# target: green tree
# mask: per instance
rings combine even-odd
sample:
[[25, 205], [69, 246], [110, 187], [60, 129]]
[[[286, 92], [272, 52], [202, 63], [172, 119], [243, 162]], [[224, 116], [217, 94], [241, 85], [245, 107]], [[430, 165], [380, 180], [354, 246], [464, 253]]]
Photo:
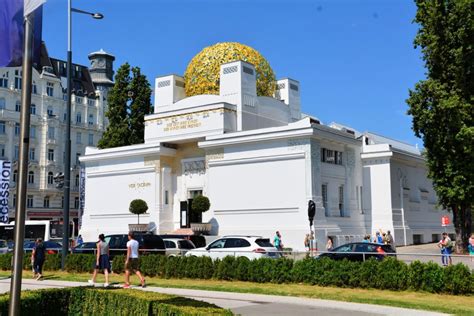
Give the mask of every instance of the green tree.
[[132, 214], [136, 214], [138, 217], [138, 225], [139, 223], [139, 216], [142, 214], [146, 213], [147, 209], [148, 211], [148, 207], [147, 202], [141, 199], [134, 199], [136, 200], [132, 200], [129, 207], [129, 210]]
[[453, 212], [453, 220], [456, 232], [456, 243], [458, 252], [467, 246], [467, 242], [472, 226], [471, 210], [474, 203], [474, 153], [473, 94], [474, 90], [473, 77], [473, 68], [474, 56], [473, 52], [474, 34], [472, 11], [474, 2], [470, 0], [416, 0], [417, 12], [414, 22], [419, 23], [419, 29], [414, 41], [415, 48], [421, 48], [427, 72], [427, 79], [418, 82], [410, 92], [407, 102], [409, 106], [408, 114], [412, 115], [413, 130], [417, 136], [423, 139], [429, 171], [429, 176], [432, 180], [441, 205]]
[[109, 93], [108, 100], [108, 108], [106, 113], [109, 123], [102, 137], [98, 143], [98, 148], [110, 148], [135, 144], [142, 143], [144, 138], [144, 116], [150, 113], [151, 109], [151, 88], [146, 76], [142, 74], [139, 67], [131, 67], [127, 62], [118, 69], [115, 79], [115, 83]]
[[131, 100], [130, 107], [130, 129], [129, 144], [135, 144], [142, 143], [144, 139], [144, 116], [150, 113], [151, 109], [151, 90], [150, 85], [145, 75], [142, 74], [139, 67], [134, 67], [132, 70], [132, 79], [129, 88]]

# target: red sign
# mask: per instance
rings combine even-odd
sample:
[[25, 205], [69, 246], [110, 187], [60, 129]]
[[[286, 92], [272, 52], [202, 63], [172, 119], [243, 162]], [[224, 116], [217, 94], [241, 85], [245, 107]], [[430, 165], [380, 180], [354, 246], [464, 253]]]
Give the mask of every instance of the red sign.
[[448, 226], [450, 223], [449, 217], [445, 215], [446, 216], [442, 216], [441, 221], [442, 226]]

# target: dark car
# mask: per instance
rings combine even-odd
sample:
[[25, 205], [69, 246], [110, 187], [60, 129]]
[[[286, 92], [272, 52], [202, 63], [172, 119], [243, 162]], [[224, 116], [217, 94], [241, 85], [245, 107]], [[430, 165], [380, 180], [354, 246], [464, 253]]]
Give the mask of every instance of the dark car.
[[[156, 235], [141, 233], [135, 233], [134, 237], [139, 243], [139, 249], [140, 255], [147, 254], [154, 254], [165, 255], [166, 251], [166, 248], [163, 240], [160, 236]], [[115, 255], [125, 255], [127, 251], [128, 234], [115, 234], [105, 236], [105, 240], [109, 245], [110, 257], [112, 260]]]
[[97, 246], [96, 242], [84, 242], [72, 248], [71, 252], [77, 254], [75, 253], [86, 254], [94, 254], [97, 247]]
[[159, 235], [161, 238], [166, 239], [181, 239], [190, 240], [195, 246], [197, 248], [205, 247], [206, 245], [206, 240], [204, 236], [200, 235], [196, 235], [176, 234], [165, 234], [163, 235]]
[[[51, 241], [44, 241], [43, 244], [46, 249], [46, 253], [49, 254], [56, 254], [61, 253], [62, 247], [59, 243]], [[33, 252], [32, 251], [35, 246], [35, 242], [33, 241], [28, 241], [24, 243], [24, 252], [29, 253]]]
[[374, 243], [369, 243], [359, 242], [357, 243], [350, 243], [342, 245], [336, 248], [332, 252], [322, 253], [316, 258], [323, 258], [327, 257], [336, 260], [341, 260], [346, 259], [352, 261], [363, 261], [371, 258], [375, 258], [377, 260], [381, 260], [387, 256], [396, 256], [396, 251], [389, 245], [378, 244]]

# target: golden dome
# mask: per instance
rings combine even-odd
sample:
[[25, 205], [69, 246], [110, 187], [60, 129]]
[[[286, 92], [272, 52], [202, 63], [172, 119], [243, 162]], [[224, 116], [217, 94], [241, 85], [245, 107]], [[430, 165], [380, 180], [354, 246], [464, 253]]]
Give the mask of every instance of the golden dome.
[[257, 84], [257, 95], [262, 96], [273, 96], [275, 89], [275, 76], [272, 69], [266, 59], [256, 50], [248, 46], [234, 42], [223, 42], [205, 48], [194, 57], [188, 65], [184, 75], [186, 96], [206, 94], [219, 94], [220, 65], [230, 62], [240, 60], [253, 64], [256, 70]]

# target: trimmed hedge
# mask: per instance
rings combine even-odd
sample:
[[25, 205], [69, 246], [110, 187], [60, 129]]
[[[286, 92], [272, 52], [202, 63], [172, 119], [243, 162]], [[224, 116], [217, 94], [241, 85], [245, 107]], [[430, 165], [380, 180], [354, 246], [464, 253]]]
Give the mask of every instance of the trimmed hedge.
[[[434, 293], [467, 294], [474, 293], [474, 273], [465, 265], [459, 264], [443, 268], [434, 262], [424, 263], [415, 261], [408, 265], [402, 261], [389, 257], [380, 262], [373, 259], [364, 262], [336, 261], [327, 258], [317, 259], [308, 258], [298, 261], [285, 258], [277, 259], [264, 258], [256, 260], [250, 260], [244, 257], [236, 257], [228, 256], [221, 260], [212, 260], [208, 257], [168, 257], [160, 255], [147, 255], [140, 258], [141, 271], [147, 276], [166, 278], [210, 279], [248, 281], [262, 283], [266, 282], [277, 283], [304, 283], [313, 285], [396, 290], [409, 290], [424, 291]], [[74, 254], [67, 257], [66, 268], [68, 272], [92, 272], [95, 255]], [[60, 255], [48, 255], [44, 270], [58, 270], [60, 266]], [[121, 255], [114, 257], [112, 268], [114, 273], [123, 273], [125, 257]], [[0, 270], [10, 270], [11, 255], [0, 255]], [[31, 270], [30, 263], [25, 261], [24, 267]]]
[[[222, 309], [212, 304], [176, 296], [157, 293], [134, 290], [114, 289], [99, 289], [80, 287], [75, 288], [51, 289], [22, 292], [21, 301], [21, 315], [29, 315], [50, 316], [61, 315], [179, 315], [233, 315], [230, 311]], [[8, 315], [9, 295], [0, 295], [0, 315]]]

